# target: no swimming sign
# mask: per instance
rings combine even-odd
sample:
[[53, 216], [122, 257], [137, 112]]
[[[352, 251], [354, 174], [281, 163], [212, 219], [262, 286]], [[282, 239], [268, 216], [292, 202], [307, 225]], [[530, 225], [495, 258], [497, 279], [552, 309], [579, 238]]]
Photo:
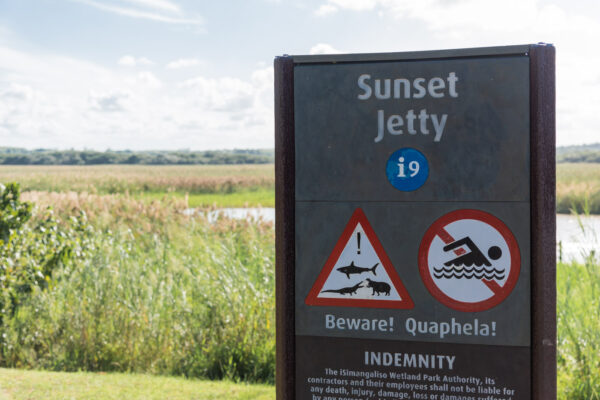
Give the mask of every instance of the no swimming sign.
[[554, 47], [541, 44], [534, 45], [403, 53], [279, 57], [275, 60], [277, 292], [277, 399], [442, 399], [555, 399], [555, 321], [554, 116]]

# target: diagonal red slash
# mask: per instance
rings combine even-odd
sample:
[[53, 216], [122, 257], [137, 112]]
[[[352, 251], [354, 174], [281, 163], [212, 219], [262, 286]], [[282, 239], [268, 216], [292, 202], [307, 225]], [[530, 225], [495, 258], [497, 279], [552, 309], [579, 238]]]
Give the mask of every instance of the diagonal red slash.
[[[484, 284], [495, 294], [497, 294], [502, 291], [502, 287], [495, 281], [491, 280], [481, 279]], [[455, 241], [455, 239], [442, 227], [439, 233], [438, 231], [438, 235], [443, 242], [447, 245]], [[454, 249], [454, 253], [458, 256], [467, 253], [463, 248]]]

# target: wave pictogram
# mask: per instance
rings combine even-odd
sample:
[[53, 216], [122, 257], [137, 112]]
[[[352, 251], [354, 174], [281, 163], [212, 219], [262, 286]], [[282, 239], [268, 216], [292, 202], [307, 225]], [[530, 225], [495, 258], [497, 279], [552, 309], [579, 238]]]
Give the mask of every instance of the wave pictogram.
[[451, 266], [453, 267], [447, 266], [446, 267], [436, 268], [434, 266], [434, 272], [433, 276], [437, 279], [450, 279], [454, 278], [459, 279], [470, 279], [503, 280], [505, 277], [505, 271], [502, 269], [497, 269], [493, 267], [479, 266], [481, 267]]

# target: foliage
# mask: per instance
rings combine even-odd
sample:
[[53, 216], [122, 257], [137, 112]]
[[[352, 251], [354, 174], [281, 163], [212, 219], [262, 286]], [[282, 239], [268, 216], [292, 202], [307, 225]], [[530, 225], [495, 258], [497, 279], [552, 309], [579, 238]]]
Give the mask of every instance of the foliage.
[[19, 185], [15, 183], [10, 183], [6, 186], [0, 184], [0, 246], [5, 246], [9, 244], [14, 235], [15, 231], [23, 226], [31, 216], [31, 204], [25, 203], [19, 201], [20, 191]]
[[596, 143], [594, 144], [565, 146], [556, 148], [557, 163], [578, 163], [582, 162], [587, 163], [596, 163], [600, 162], [600, 143]]
[[563, 162], [572, 163], [600, 163], [600, 151], [597, 150], [593, 151], [587, 150], [582, 151], [578, 151], [570, 153], [565, 154], [557, 157], [557, 161], [563, 163]]
[[32, 207], [30, 203], [20, 201], [20, 193], [18, 184], [11, 183], [5, 186], [0, 185], [0, 245], [0, 325], [7, 318], [12, 316], [19, 305], [26, 301], [35, 288], [43, 289], [47, 287], [55, 270], [68, 265], [74, 259], [84, 257], [90, 230], [84, 215], [70, 219], [68, 224], [61, 226], [59, 220], [54, 217], [51, 210], [46, 210], [38, 219], [30, 221]]
[[600, 214], [600, 164], [580, 163], [565, 163], [557, 165], [557, 186], [556, 190], [557, 198], [557, 212], [562, 213], [569, 213], [572, 211], [579, 213], [583, 213], [588, 212], [592, 214]]
[[[588, 252], [582, 251], [579, 259], [568, 262], [559, 261], [557, 271], [557, 310], [558, 328], [557, 332], [558, 352], [557, 356], [558, 372], [559, 397], [563, 399], [573, 399], [600, 400], [600, 259], [596, 250]], [[577, 214], [580, 229], [585, 242], [597, 248], [599, 244], [597, 233]], [[584, 216], [589, 217], [588, 211]]]
[[274, 169], [272, 164], [266, 165], [225, 165], [215, 166], [211, 165], [191, 166], [132, 166], [128, 165], [110, 166], [62, 166], [40, 167], [34, 166], [18, 167], [0, 166], [0, 179], [17, 179], [25, 191], [74, 192], [84, 192], [96, 194], [162, 194], [168, 193], [209, 194], [216, 193], [220, 194], [243, 193], [265, 189], [274, 191]]
[[92, 250], [73, 267], [57, 269], [47, 290], [35, 290], [1, 329], [0, 365], [70, 371], [129, 371], [239, 380], [272, 382], [274, 378], [274, 234], [272, 224], [222, 219], [210, 223], [203, 215], [185, 216], [181, 203], [157, 202], [147, 203], [121, 196], [89, 196], [82, 198], [55, 199], [57, 215], [85, 211], [95, 227]]
[[79, 151], [75, 150], [55, 150], [43, 149], [31, 150], [15, 148], [0, 148], [0, 164], [9, 165], [85, 165], [118, 164], [169, 165], [218, 164], [259, 164], [272, 163], [274, 158], [273, 150], [256, 149], [240, 150], [194, 151], [185, 150], [177, 151], [115, 151], [107, 150], [103, 152], [88, 150]]
[[558, 286], [558, 376], [561, 398], [568, 399], [600, 400], [600, 394], [600, 263], [595, 254], [590, 254], [583, 263], [574, 262], [569, 264], [559, 263], [557, 282]]

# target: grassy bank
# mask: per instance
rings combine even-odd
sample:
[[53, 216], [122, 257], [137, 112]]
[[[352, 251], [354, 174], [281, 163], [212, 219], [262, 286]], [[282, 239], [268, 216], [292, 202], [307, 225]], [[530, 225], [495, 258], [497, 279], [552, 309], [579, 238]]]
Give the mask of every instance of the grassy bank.
[[[238, 207], [253, 206], [274, 207], [274, 165], [232, 165], [152, 166], [123, 165], [79, 166], [0, 166], [0, 182], [16, 181], [20, 182], [24, 191], [35, 191], [65, 193], [70, 192], [97, 194], [121, 194], [144, 200], [158, 200], [167, 197], [180, 200], [187, 199], [189, 207]], [[600, 164], [572, 163], [562, 163], [557, 165], [557, 212], [562, 213], [570, 213], [572, 209], [582, 212], [587, 209], [594, 214], [600, 214]]]
[[102, 373], [64, 373], [7, 369], [0, 369], [0, 400], [25, 400], [34, 399], [57, 400], [71, 399], [86, 400], [123, 400], [216, 400], [220, 399], [235, 400], [273, 400], [275, 396], [274, 386], [239, 384], [228, 382], [200, 381], [181, 378], [143, 375], [136, 374]]
[[34, 191], [63, 193], [70, 192], [96, 194], [121, 194], [144, 200], [156, 200], [165, 198], [187, 199], [190, 207], [208, 207], [212, 206], [227, 207], [261, 206], [274, 207], [274, 168], [272, 164], [266, 165], [218, 165], [154, 166], [120, 165], [82, 166], [0, 166], [0, 182], [18, 181], [25, 192]]

